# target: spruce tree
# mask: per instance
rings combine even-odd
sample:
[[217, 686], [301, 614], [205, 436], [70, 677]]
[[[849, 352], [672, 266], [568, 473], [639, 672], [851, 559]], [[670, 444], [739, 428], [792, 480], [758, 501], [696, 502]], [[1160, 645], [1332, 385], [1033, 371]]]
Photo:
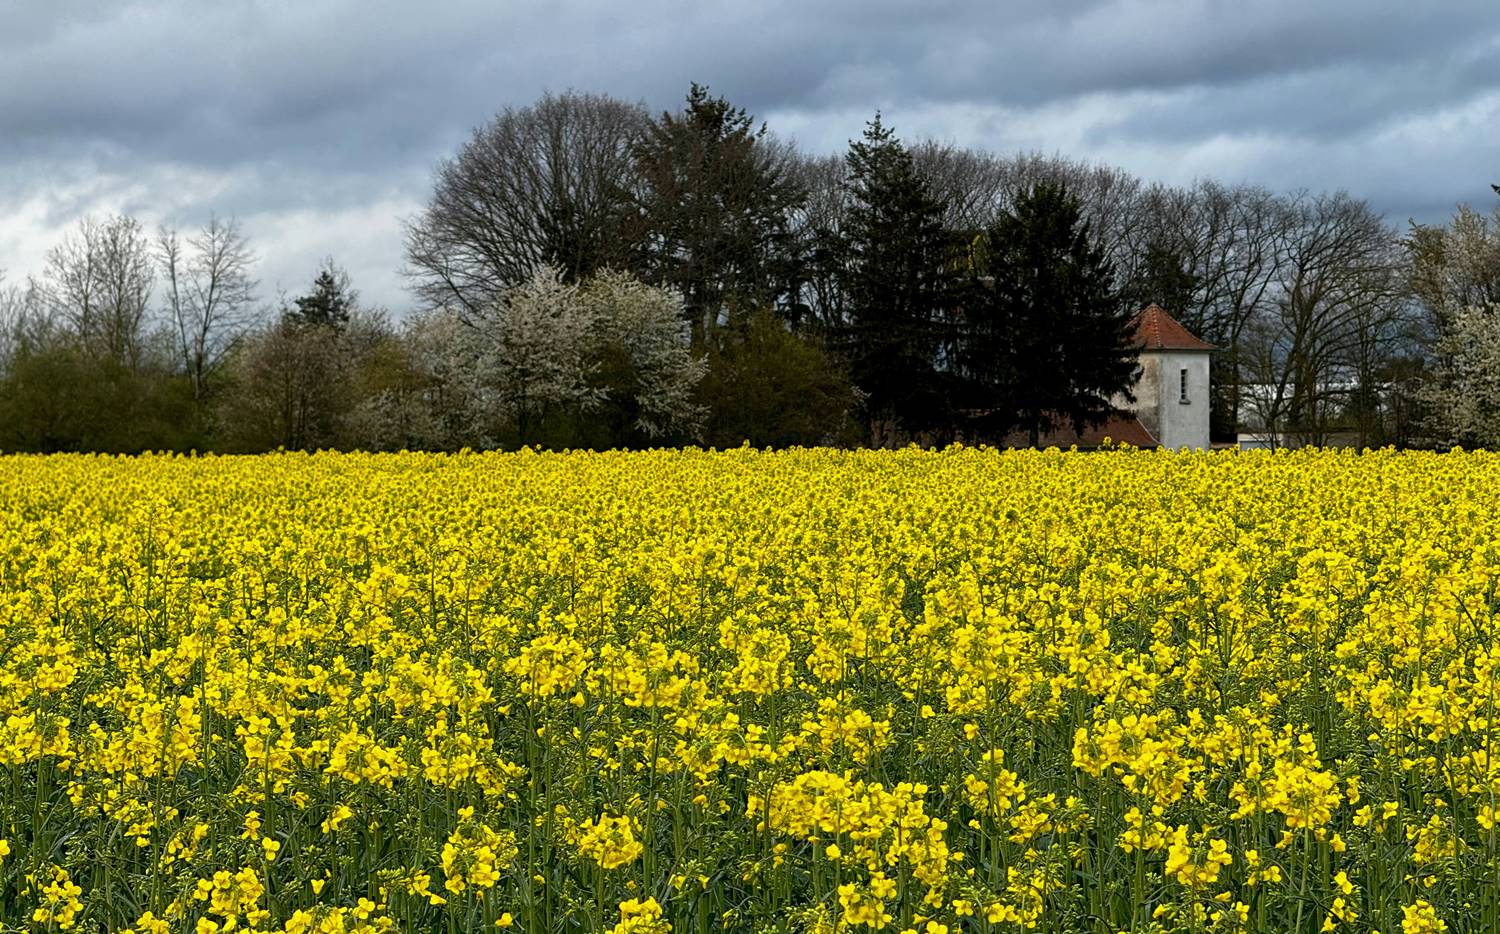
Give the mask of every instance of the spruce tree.
[[711, 331], [725, 311], [760, 309], [776, 302], [790, 258], [784, 255], [790, 241], [788, 226], [791, 212], [803, 203], [806, 194], [792, 176], [790, 161], [752, 116], [694, 82], [681, 113], [664, 113], [650, 124], [635, 151], [635, 165], [641, 181], [637, 204], [641, 226], [642, 272], [647, 281], [681, 291], [695, 344]]
[[934, 195], [908, 150], [876, 114], [859, 141], [852, 141], [846, 157], [850, 203], [843, 230], [844, 258], [841, 281], [848, 309], [840, 340], [873, 427], [893, 422], [907, 432], [946, 427], [949, 422], [947, 380], [939, 361], [946, 347], [952, 313], [960, 297], [954, 238], [942, 225], [946, 205]]
[[1112, 397], [1129, 392], [1136, 374], [1137, 350], [1132, 346], [1130, 329], [1133, 312], [1113, 288], [1113, 268], [1100, 247], [1092, 245], [1088, 223], [1082, 219], [1080, 202], [1060, 184], [1043, 183], [1016, 195], [1013, 205], [987, 233], [984, 252], [990, 274], [969, 303], [961, 358], [979, 409], [997, 414], [991, 429], [1018, 428], [1027, 431], [1034, 447], [1043, 432], [1068, 424], [1080, 432], [1086, 425], [1102, 423], [1112, 412]]
[[283, 315], [291, 323], [308, 326], [325, 327], [337, 331], [342, 330], [348, 323], [357, 298], [356, 293], [352, 290], [348, 274], [329, 259], [316, 276], [311, 292], [293, 300], [294, 307], [285, 310]]
[[1181, 250], [1159, 239], [1153, 239], [1146, 246], [1139, 269], [1122, 290], [1122, 298], [1132, 310], [1138, 310], [1154, 303], [1168, 310], [1191, 330], [1199, 333], [1202, 329], [1201, 316], [1196, 314], [1198, 307], [1197, 297], [1201, 282], [1191, 270]]

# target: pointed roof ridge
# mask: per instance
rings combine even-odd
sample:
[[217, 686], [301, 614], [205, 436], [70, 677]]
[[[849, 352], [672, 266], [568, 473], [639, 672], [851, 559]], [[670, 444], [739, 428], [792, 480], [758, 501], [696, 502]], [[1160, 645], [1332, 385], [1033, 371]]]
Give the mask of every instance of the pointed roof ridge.
[[1152, 303], [1138, 313], [1133, 323], [1133, 343], [1143, 350], [1213, 351], [1214, 347], [1195, 336], [1158, 304]]

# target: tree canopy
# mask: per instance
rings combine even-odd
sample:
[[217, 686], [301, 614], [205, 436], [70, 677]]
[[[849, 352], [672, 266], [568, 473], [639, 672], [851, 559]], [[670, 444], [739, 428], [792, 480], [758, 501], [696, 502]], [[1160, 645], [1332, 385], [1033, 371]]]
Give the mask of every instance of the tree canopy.
[[841, 285], [845, 294], [845, 319], [839, 326], [839, 346], [848, 358], [854, 380], [865, 396], [865, 410], [873, 424], [920, 430], [947, 423], [945, 375], [938, 362], [950, 336], [951, 316], [961, 295], [954, 236], [942, 223], [946, 207], [932, 192], [907, 149], [878, 115], [868, 123], [862, 138], [851, 142], [847, 156], [849, 201], [842, 228]]
[[1062, 184], [1043, 182], [1015, 196], [1012, 207], [985, 233], [981, 280], [968, 307], [962, 358], [974, 386], [974, 403], [997, 428], [1017, 427], [1027, 432], [1035, 445], [1040, 434], [1065, 424], [1077, 429], [1101, 422], [1115, 411], [1115, 399], [1127, 395], [1135, 379], [1137, 350], [1129, 344], [1133, 313], [1113, 286], [1113, 267], [1092, 239], [1079, 202]]

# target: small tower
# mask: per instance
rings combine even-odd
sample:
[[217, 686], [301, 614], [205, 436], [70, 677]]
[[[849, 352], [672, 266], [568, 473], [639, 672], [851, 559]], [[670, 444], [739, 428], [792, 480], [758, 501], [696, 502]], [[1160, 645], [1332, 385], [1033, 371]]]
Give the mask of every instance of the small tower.
[[1192, 334], [1158, 305], [1152, 304], [1139, 313], [1134, 324], [1135, 343], [1140, 349], [1139, 361], [1141, 372], [1134, 390], [1135, 402], [1121, 407], [1132, 411], [1164, 448], [1210, 448], [1210, 413], [1209, 360], [1213, 347]]

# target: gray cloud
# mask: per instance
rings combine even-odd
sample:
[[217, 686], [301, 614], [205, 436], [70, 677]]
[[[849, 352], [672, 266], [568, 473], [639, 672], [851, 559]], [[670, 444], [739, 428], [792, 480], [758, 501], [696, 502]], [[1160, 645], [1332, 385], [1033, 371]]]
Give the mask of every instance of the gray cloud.
[[421, 206], [432, 167], [496, 110], [571, 86], [644, 101], [654, 109], [676, 106], [691, 79], [706, 82], [812, 151], [839, 150], [878, 106], [907, 139], [931, 136], [1002, 151], [1039, 149], [1123, 166], [1151, 179], [1182, 182], [1206, 175], [1282, 188], [1345, 188], [1399, 219], [1436, 219], [1461, 200], [1483, 200], [1500, 173], [1500, 16], [1491, 0], [1416, 4], [1391, 0], [1026, 0], [1001, 4], [972, 0], [847, 0], [747, 3], [490, 2], [475, 0], [422, 4], [344, 0], [61, 2], [0, 0], [0, 266], [19, 274], [37, 268], [47, 247], [85, 211], [132, 210], [149, 222], [197, 223], [211, 211], [240, 216], [258, 243], [265, 286], [298, 289], [324, 254], [346, 263], [368, 297], [399, 310], [409, 303], [400, 284], [400, 218]]

